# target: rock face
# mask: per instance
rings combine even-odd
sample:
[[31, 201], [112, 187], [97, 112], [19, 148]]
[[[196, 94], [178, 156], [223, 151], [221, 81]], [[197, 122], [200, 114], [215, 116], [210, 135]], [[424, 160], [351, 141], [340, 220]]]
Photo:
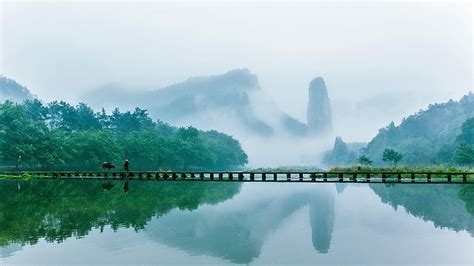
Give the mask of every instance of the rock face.
[[321, 77], [317, 77], [310, 82], [309, 87], [309, 99], [307, 113], [307, 120], [308, 130], [310, 134], [328, 134], [332, 133], [332, 115], [331, 106], [326, 86], [324, 81]]

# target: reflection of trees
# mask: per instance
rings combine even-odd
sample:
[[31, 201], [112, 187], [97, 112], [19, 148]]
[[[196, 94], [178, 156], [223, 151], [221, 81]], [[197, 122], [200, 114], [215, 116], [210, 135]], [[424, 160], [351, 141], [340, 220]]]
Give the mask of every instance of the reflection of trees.
[[377, 195], [381, 198], [382, 202], [386, 203], [397, 209], [398, 206], [402, 206], [411, 214], [425, 221], [432, 221], [436, 227], [444, 227], [452, 229], [456, 231], [465, 230], [474, 235], [474, 185], [455, 185], [451, 184], [445, 185], [397, 185], [393, 184], [389, 185], [375, 184], [369, 185]]
[[109, 225], [116, 230], [121, 227], [131, 227], [137, 230], [141, 229], [156, 215], [160, 216], [175, 208], [192, 210], [205, 203], [214, 204], [231, 198], [240, 191], [240, 183], [209, 183], [171, 182], [167, 183], [153, 182], [132, 182], [128, 193], [123, 193], [120, 182], [115, 183], [115, 188], [110, 191], [103, 191], [101, 181], [79, 181], [39, 180], [20, 183], [22, 189], [18, 190], [16, 181], [0, 181], [0, 247], [13, 243], [26, 244], [35, 244], [40, 238], [44, 238], [48, 241], [56, 241], [60, 242], [71, 236], [80, 237], [87, 235], [94, 227], [102, 230], [104, 226]]

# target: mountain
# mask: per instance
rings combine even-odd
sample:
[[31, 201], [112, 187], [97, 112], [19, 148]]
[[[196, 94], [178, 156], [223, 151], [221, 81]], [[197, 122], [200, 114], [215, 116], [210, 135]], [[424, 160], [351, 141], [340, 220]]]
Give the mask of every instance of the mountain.
[[353, 164], [356, 160], [358, 154], [360, 150], [366, 146], [366, 143], [355, 142], [351, 143], [345, 143], [341, 137], [336, 137], [333, 148], [332, 150], [326, 152], [323, 156], [322, 162], [326, 165], [331, 166], [335, 165], [340, 166], [345, 166]]
[[384, 149], [389, 148], [394, 149], [403, 155], [402, 164], [418, 165], [447, 164], [453, 163], [454, 155], [456, 147], [456, 138], [461, 132], [461, 125], [468, 119], [474, 116], [474, 94], [470, 93], [463, 97], [458, 101], [451, 100], [445, 103], [430, 105], [427, 110], [421, 111], [404, 119], [400, 125], [395, 126], [393, 122], [386, 127], [379, 130], [378, 134], [369, 143], [364, 151], [365, 154], [372, 158], [375, 164], [384, 164], [381, 157]]
[[28, 89], [24, 86], [23, 86], [14, 80], [0, 75], [0, 102], [2, 102], [6, 100], [11, 100], [17, 102], [21, 102], [27, 99], [31, 99], [34, 97], [33, 96]]
[[307, 116], [308, 128], [310, 132], [315, 133], [332, 133], [332, 113], [331, 106], [326, 86], [324, 81], [320, 76], [312, 80], [309, 86], [309, 99], [307, 112]]
[[216, 129], [235, 135], [246, 135], [269, 136], [281, 134], [288, 134], [294, 136], [316, 135], [328, 132], [332, 125], [330, 105], [324, 81], [320, 78], [315, 79], [310, 85], [309, 91], [310, 97], [308, 115], [310, 119], [308, 125], [290, 116], [281, 110], [266, 92], [261, 89], [257, 76], [246, 69], [235, 69], [221, 75], [194, 77], [184, 81], [161, 89], [145, 91], [128, 91], [112, 86], [101, 88], [85, 96], [85, 101], [96, 107], [108, 107], [112, 104], [130, 108], [137, 106], [145, 108], [156, 118], [178, 125], [192, 125], [204, 129]]
[[[382, 161], [382, 154], [385, 149], [393, 149], [402, 154], [403, 158], [400, 164], [423, 166], [441, 164], [452, 165], [457, 164], [468, 165], [473, 163], [474, 159], [474, 152], [472, 148], [474, 145], [474, 119], [474, 94], [470, 93], [463, 97], [458, 101], [451, 100], [445, 103], [430, 105], [427, 110], [421, 110], [415, 114], [403, 119], [400, 125], [396, 126], [393, 122], [386, 127], [379, 130], [378, 134], [368, 143], [366, 147], [358, 150], [373, 160], [374, 165], [386, 165], [389, 163]], [[353, 156], [351, 160], [338, 160], [339, 157], [344, 157], [348, 149], [344, 147], [342, 140], [339, 140], [339, 145], [335, 145], [332, 151], [327, 153], [327, 163], [332, 164], [355, 164], [356, 161]], [[335, 143], [338, 144], [337, 138]], [[340, 147], [336, 150], [336, 146]]]

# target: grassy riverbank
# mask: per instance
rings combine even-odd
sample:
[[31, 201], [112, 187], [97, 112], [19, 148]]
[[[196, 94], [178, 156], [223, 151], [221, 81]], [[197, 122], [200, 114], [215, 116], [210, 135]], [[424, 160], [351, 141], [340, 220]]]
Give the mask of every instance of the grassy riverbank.
[[31, 175], [24, 173], [20, 173], [22, 174], [0, 174], [0, 180], [17, 179], [25, 180], [34, 179], [41, 179], [44, 177], [32, 177]]

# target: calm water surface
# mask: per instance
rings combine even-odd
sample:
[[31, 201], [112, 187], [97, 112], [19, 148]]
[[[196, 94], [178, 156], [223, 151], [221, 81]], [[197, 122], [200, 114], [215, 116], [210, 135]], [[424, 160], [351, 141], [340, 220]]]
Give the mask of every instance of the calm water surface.
[[23, 264], [217, 264], [299, 264], [331, 263], [462, 264], [472, 265], [474, 261], [474, 185], [384, 185], [310, 184], [163, 182], [130, 182], [128, 192], [124, 193], [123, 182], [116, 182], [110, 190], [104, 190], [101, 181], [43, 181], [0, 181], [0, 265]]

